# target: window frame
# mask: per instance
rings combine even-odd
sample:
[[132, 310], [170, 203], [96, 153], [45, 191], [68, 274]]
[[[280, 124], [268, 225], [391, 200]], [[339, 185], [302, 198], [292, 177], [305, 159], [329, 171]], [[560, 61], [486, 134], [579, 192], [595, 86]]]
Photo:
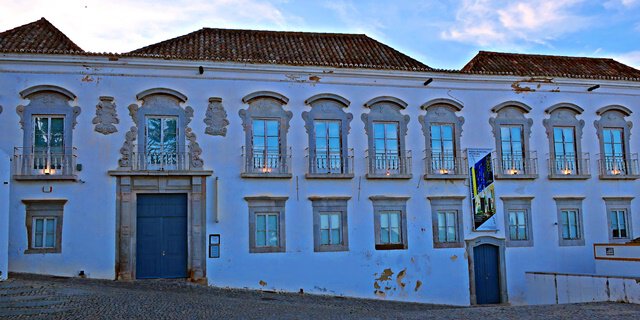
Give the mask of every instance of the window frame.
[[[34, 200], [26, 199], [22, 201], [25, 206], [26, 215], [25, 216], [25, 224], [27, 232], [27, 247], [24, 253], [27, 254], [38, 254], [61, 253], [62, 249], [63, 222], [64, 208], [67, 200], [63, 199], [57, 200]], [[36, 219], [55, 219], [55, 224], [54, 247], [35, 247], [35, 237]]]
[[[501, 197], [503, 205], [505, 232], [505, 242], [508, 247], [530, 247], [534, 246], [534, 238], [532, 212], [532, 204], [533, 196], [516, 196], [512, 197]], [[510, 230], [510, 213], [514, 211], [525, 211], [526, 229], [526, 239], [518, 240], [520, 239], [511, 239]]]
[[[507, 101], [498, 105], [490, 110], [496, 115], [489, 119], [495, 141], [495, 165], [498, 170], [495, 170], [495, 179], [525, 179], [532, 180], [538, 178], [537, 156], [535, 151], [530, 148], [531, 130], [534, 120], [526, 116], [532, 109], [526, 104], [516, 101]], [[521, 130], [521, 141], [523, 170], [514, 174], [511, 172], [504, 172], [505, 167], [503, 163], [504, 157], [502, 147], [502, 137], [501, 132], [503, 127], [511, 127], [518, 126]]]
[[[605, 204], [606, 215], [607, 225], [607, 230], [608, 238], [611, 243], [625, 243], [633, 239], [634, 239], [632, 217], [631, 202], [635, 197], [603, 197]], [[613, 237], [612, 230], [612, 222], [610, 218], [610, 214], [612, 210], [624, 211], [625, 213], [627, 232], [627, 237], [623, 238], [617, 237]]]
[[[463, 110], [463, 105], [453, 100], [447, 99], [434, 99], [420, 106], [425, 111], [425, 115], [421, 115], [417, 118], [421, 124], [425, 142], [425, 147], [424, 151], [425, 155], [425, 173], [423, 178], [428, 180], [433, 179], [464, 180], [468, 178], [467, 170], [463, 160], [464, 156], [462, 150], [459, 149], [461, 145], [461, 138], [463, 130], [464, 117], [456, 115]], [[453, 164], [453, 169], [445, 167], [441, 164], [440, 167], [433, 167], [434, 161], [433, 159], [434, 155], [432, 145], [432, 126], [442, 126], [444, 125], [451, 126], [453, 130], [453, 150], [452, 161], [440, 161], [442, 164], [448, 162]]]
[[[601, 117], [593, 122], [596, 129], [599, 142], [599, 148], [600, 152], [598, 160], [600, 161], [599, 170], [599, 179], [625, 179], [634, 180], [640, 178], [640, 172], [638, 172], [638, 165], [637, 160], [631, 152], [631, 145], [630, 141], [631, 133], [631, 129], [633, 125], [632, 121], [627, 121], [626, 118], [631, 116], [632, 110], [620, 105], [609, 105], [597, 110], [595, 114]], [[604, 132], [608, 129], [616, 129], [621, 130], [622, 146], [622, 157], [626, 167], [624, 174], [609, 174], [606, 170], [606, 162], [607, 164]]]
[[[549, 152], [548, 163], [549, 179], [578, 180], [585, 180], [591, 178], [590, 169], [590, 162], [589, 155], [582, 152], [582, 143], [583, 131], [585, 120], [580, 120], [576, 117], [585, 111], [578, 106], [570, 103], [558, 103], [546, 109], [545, 113], [549, 114], [549, 118], [543, 120], [543, 124], [546, 129], [547, 139], [548, 137]], [[555, 142], [555, 129], [560, 127], [567, 128], [573, 128], [574, 138], [575, 158], [576, 164], [575, 173], [569, 174], [564, 174], [555, 170], [556, 163]]]
[[[328, 252], [349, 251], [348, 222], [348, 202], [352, 197], [346, 197], [336, 196], [334, 197], [309, 197], [309, 199], [312, 203], [313, 219], [313, 228], [314, 252]], [[321, 216], [325, 213], [337, 213], [340, 215], [341, 231], [341, 244], [331, 244], [325, 245], [321, 243]]]
[[[432, 240], [434, 248], [460, 248], [464, 247], [463, 219], [463, 210], [462, 203], [466, 196], [431, 196], [426, 198], [430, 201], [430, 203], [432, 230]], [[441, 212], [456, 212], [456, 241], [444, 242], [440, 242], [439, 232], [438, 215]]]
[[[554, 197], [557, 209], [557, 227], [559, 246], [585, 246], [584, 220], [584, 213], [582, 203], [585, 197]], [[562, 211], [576, 211], [577, 215], [577, 219], [576, 220], [578, 225], [577, 230], [579, 234], [579, 237], [575, 239], [563, 239]]]
[[[249, 253], [265, 253], [286, 252], [286, 241], [285, 204], [289, 197], [256, 196], [248, 196], [244, 198], [248, 205], [248, 210], [249, 216], [248, 220], [249, 224]], [[257, 233], [257, 225], [256, 220], [257, 215], [266, 213], [278, 215], [278, 246], [258, 246], [256, 237]]]
[[[373, 208], [374, 232], [374, 244], [375, 250], [404, 250], [408, 249], [408, 243], [407, 232], [408, 228], [407, 221], [406, 203], [409, 197], [372, 196], [368, 198], [371, 200]], [[400, 230], [399, 234], [401, 239], [400, 243], [382, 243], [381, 238], [381, 221], [380, 217], [382, 212], [396, 211], [400, 213]]]
[[[248, 178], [284, 178], [288, 179], [292, 177], [289, 158], [289, 148], [287, 139], [287, 135], [289, 128], [289, 122], [293, 115], [292, 111], [285, 111], [283, 106], [288, 103], [289, 99], [282, 95], [274, 92], [266, 91], [258, 91], [245, 96], [242, 100], [248, 107], [239, 111], [245, 133], [244, 153], [245, 157], [243, 166], [246, 170], [241, 173], [241, 177]], [[280, 167], [275, 170], [270, 171], [266, 170], [258, 170], [249, 166], [253, 159], [253, 122], [257, 119], [266, 119], [278, 121]]]
[[[382, 96], [369, 100], [364, 106], [370, 109], [370, 113], [363, 113], [360, 118], [363, 121], [368, 142], [367, 157], [367, 173], [365, 177], [368, 179], [412, 179], [411, 155], [406, 145], [406, 138], [410, 116], [400, 113], [407, 107], [407, 103], [397, 98], [388, 96]], [[399, 171], [399, 173], [395, 174], [383, 172], [376, 172], [375, 143], [374, 123], [378, 122], [397, 122], [398, 128]]]
[[[305, 177], [309, 179], [320, 178], [335, 178], [350, 179], [354, 177], [351, 159], [352, 157], [349, 152], [348, 136], [350, 131], [350, 124], [353, 118], [352, 114], [345, 111], [351, 103], [348, 100], [338, 95], [326, 93], [322, 93], [313, 96], [306, 100], [305, 104], [310, 106], [311, 110], [302, 112], [302, 117], [305, 122], [305, 127], [308, 137], [308, 169]], [[342, 165], [341, 172], [319, 172], [315, 166], [315, 158], [317, 150], [316, 121], [340, 121], [340, 149]]]

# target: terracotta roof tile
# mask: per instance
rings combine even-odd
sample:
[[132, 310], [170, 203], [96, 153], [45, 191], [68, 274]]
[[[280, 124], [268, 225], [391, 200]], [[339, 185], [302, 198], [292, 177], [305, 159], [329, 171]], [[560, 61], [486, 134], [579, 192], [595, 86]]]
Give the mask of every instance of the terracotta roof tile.
[[462, 68], [461, 72], [466, 73], [529, 76], [554, 77], [585, 78], [615, 80], [631, 80], [636, 81], [640, 80], [640, 71], [612, 59], [604, 58], [595, 58], [560, 56], [525, 54], [505, 53], [481, 51]]
[[70, 53], [85, 52], [73, 42], [63, 33], [43, 17], [39, 20], [0, 33], [0, 52], [14, 52], [37, 53]]
[[203, 28], [192, 33], [135, 50], [123, 55], [128, 56], [155, 57], [173, 59], [225, 61], [234, 62], [270, 64], [299, 65], [356, 68], [404, 70], [413, 71], [431, 71], [430, 67], [392, 48], [362, 34], [348, 34], [244, 30]]

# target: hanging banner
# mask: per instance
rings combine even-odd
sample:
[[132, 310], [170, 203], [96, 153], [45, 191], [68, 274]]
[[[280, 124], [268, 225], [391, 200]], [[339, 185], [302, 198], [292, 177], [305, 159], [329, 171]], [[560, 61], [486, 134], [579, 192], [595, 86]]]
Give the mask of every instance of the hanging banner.
[[496, 211], [495, 204], [496, 204], [493, 169], [491, 157], [492, 149], [467, 149], [467, 156], [469, 164], [471, 199], [472, 210], [474, 222], [474, 230], [496, 230], [497, 228], [494, 215]]

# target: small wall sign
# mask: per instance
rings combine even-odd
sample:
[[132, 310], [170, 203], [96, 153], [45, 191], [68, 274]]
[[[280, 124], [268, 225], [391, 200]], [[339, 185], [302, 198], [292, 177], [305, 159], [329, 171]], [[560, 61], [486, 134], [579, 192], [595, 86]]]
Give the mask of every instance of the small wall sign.
[[609, 256], [614, 256], [615, 254], [614, 248], [612, 247], [607, 247], [605, 248], [606, 252], [606, 255]]
[[210, 235], [209, 236], [209, 258], [219, 258], [220, 256], [220, 235], [218, 234], [212, 234]]

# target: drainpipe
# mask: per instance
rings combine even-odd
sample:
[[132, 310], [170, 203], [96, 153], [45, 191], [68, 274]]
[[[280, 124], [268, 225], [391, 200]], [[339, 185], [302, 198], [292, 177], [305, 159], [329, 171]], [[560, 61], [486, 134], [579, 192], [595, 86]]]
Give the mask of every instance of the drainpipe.
[[215, 223], [218, 223], [219, 221], [218, 210], [219, 210], [218, 203], [218, 182], [219, 178], [217, 176], [214, 181], [214, 200], [213, 198], [214, 204], [214, 219]]

